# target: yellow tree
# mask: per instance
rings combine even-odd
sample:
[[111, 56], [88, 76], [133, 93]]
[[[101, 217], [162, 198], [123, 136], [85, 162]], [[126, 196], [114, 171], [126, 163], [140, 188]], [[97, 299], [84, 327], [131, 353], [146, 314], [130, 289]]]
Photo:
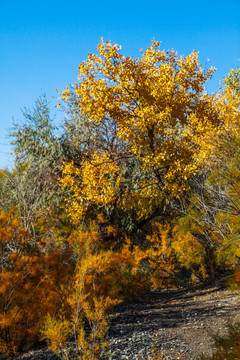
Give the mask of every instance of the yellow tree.
[[[226, 120], [223, 116], [228, 113], [221, 110], [220, 104], [226, 109], [226, 105], [222, 98], [218, 98], [213, 95], [207, 95], [204, 91], [205, 82], [212, 76], [214, 69], [205, 70], [199, 63], [198, 56], [196, 51], [185, 57], [177, 55], [173, 50], [165, 52], [160, 50], [160, 43], [154, 40], [145, 52], [141, 52], [141, 58], [124, 57], [120, 52], [120, 46], [110, 43], [101, 41], [97, 47], [99, 54], [88, 54], [88, 59], [79, 65], [79, 81], [75, 89], [81, 111], [93, 121], [98, 122], [110, 120], [114, 122], [117, 127], [117, 135], [130, 146], [129, 153], [140, 160], [143, 171], [151, 171], [155, 178], [148, 184], [142, 182], [141, 186], [144, 191], [144, 196], [149, 196], [147, 188], [149, 184], [151, 195], [158, 192], [176, 196], [187, 188], [187, 181], [204, 163], [209, 156], [212, 148], [212, 140], [224, 126]], [[70, 89], [66, 88], [63, 93], [63, 99], [67, 101]]]

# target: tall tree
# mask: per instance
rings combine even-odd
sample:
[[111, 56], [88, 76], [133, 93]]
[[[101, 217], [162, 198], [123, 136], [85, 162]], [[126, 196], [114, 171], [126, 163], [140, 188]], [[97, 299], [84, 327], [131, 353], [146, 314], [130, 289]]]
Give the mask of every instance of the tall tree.
[[57, 179], [60, 175], [63, 161], [62, 148], [61, 142], [57, 133], [57, 129], [53, 122], [50, 112], [49, 103], [44, 95], [36, 101], [33, 110], [24, 109], [23, 113], [24, 121], [21, 123], [15, 123], [10, 135], [13, 148], [13, 154], [15, 158], [15, 167], [12, 172], [4, 174], [5, 181], [4, 185], [8, 192], [8, 196], [11, 200], [11, 205], [17, 207], [21, 215], [23, 226], [27, 229], [34, 235], [34, 224], [39, 216], [49, 211], [58, 205], [60, 199], [59, 194], [60, 190]]
[[[78, 104], [81, 111], [93, 121], [101, 123], [105, 121], [112, 121], [116, 128], [117, 134], [121, 141], [126, 141], [130, 148], [129, 153], [140, 160], [144, 171], [150, 171], [154, 174], [155, 182], [155, 192], [159, 191], [171, 195], [176, 195], [187, 188], [187, 181], [202, 165], [209, 155], [211, 148], [209, 139], [216, 135], [224, 124], [218, 105], [220, 100], [204, 93], [204, 84], [213, 74], [214, 69], [206, 70], [200, 66], [197, 53], [193, 51], [188, 57], [178, 57], [173, 50], [168, 52], [160, 51], [158, 42], [153, 41], [150, 47], [143, 53], [141, 58], [124, 57], [120, 52], [120, 47], [115, 44], [100, 42], [98, 46], [99, 55], [89, 54], [88, 59], [79, 65], [79, 82], [74, 89], [78, 99]], [[70, 92], [67, 87], [63, 93], [63, 99], [67, 101]], [[151, 192], [153, 193], [151, 180]]]

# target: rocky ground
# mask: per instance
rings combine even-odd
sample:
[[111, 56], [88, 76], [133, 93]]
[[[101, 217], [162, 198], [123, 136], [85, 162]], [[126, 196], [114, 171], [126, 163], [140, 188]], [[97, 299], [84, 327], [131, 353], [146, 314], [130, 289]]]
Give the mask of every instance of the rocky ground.
[[[202, 289], [188, 291], [172, 290], [164, 290], [154, 291], [148, 294], [139, 301], [129, 305], [119, 305], [112, 316], [109, 336], [109, 340], [111, 347], [111, 360], [129, 359], [130, 360], [142, 360], [151, 359], [151, 355], [155, 350], [159, 352], [168, 359], [179, 359], [184, 360], [197, 359], [201, 353], [210, 354], [213, 349], [213, 342], [212, 335], [217, 333], [224, 334], [228, 321], [240, 321], [240, 292], [236, 291], [224, 290], [217, 287], [212, 287], [208, 289]], [[18, 360], [54, 360], [58, 358], [47, 350], [43, 349], [20, 356]]]
[[210, 289], [190, 291], [167, 290], [157, 291], [151, 294], [140, 303], [133, 304], [126, 307], [122, 306], [119, 310], [113, 317], [111, 332], [111, 341], [113, 353], [112, 359], [146, 359], [151, 353], [151, 349], [156, 349], [169, 359], [195, 359], [202, 353], [210, 354], [213, 349], [213, 342], [212, 335], [218, 333], [223, 334], [230, 319], [235, 321], [239, 318], [240, 322], [240, 293], [227, 290], [223, 290], [216, 287]]

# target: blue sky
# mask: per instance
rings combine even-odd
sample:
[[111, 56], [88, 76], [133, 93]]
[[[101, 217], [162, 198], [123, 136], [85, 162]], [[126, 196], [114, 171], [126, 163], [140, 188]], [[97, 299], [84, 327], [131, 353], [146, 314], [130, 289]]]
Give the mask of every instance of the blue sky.
[[151, 0], [145, 1], [88, 1], [84, 0], [52, 1], [10, 1], [0, 0], [0, 77], [1, 81], [0, 94], [0, 169], [12, 165], [8, 134], [12, 124], [12, 119], [20, 122], [22, 118], [21, 111], [24, 107], [32, 108], [36, 99], [43, 93], [55, 104], [57, 100], [56, 89], [62, 90], [66, 85], [77, 82], [78, 64], [85, 59], [88, 52], [95, 52], [95, 48], [101, 37], [105, 40], [110, 40], [122, 46], [122, 52], [126, 55], [138, 56], [140, 48], [146, 49], [152, 39], [161, 41], [162, 49], [175, 49], [179, 55], [187, 55], [194, 49], [199, 50], [200, 62], [208, 67], [213, 66], [217, 68], [214, 78], [208, 83], [207, 88], [208, 92], [214, 92], [218, 89], [219, 81], [232, 69], [240, 66], [240, 0], [217, 1], [213, 0], [191, 1], [186, 0], [156, 1]]

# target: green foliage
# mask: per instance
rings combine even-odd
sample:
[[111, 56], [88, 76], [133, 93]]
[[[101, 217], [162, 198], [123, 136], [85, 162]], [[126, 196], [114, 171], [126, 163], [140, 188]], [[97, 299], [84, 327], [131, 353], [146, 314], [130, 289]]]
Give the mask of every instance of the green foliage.
[[175, 223], [175, 233], [177, 237], [177, 241], [174, 245], [177, 249], [178, 243], [181, 245], [177, 251], [181, 251], [180, 247], [184, 245], [183, 257], [183, 261], [192, 268], [195, 273], [197, 268], [202, 271], [204, 266], [204, 271], [208, 279], [214, 279], [228, 271], [232, 271], [238, 263], [239, 251], [240, 207], [239, 197], [240, 191], [240, 169], [239, 165], [240, 153], [240, 140], [239, 136], [231, 136], [223, 141], [209, 163], [208, 167], [202, 170], [200, 174], [191, 180], [191, 192], [180, 202], [176, 205], [181, 215]]
[[4, 170], [0, 170], [0, 195], [1, 193], [0, 200], [0, 210], [5, 211], [10, 211], [10, 209], [14, 206], [13, 204], [13, 200], [10, 194], [10, 197], [9, 194], [11, 188], [9, 182], [10, 171]]
[[232, 89], [238, 94], [240, 94], [240, 68], [236, 68], [238, 69], [232, 70], [230, 71], [228, 75], [224, 78], [224, 82], [225, 86], [226, 86]]
[[3, 211], [15, 206], [21, 215], [22, 225], [35, 237], [36, 233], [35, 228], [35, 223], [42, 214], [52, 212], [58, 208], [62, 198], [57, 180], [60, 175], [63, 160], [61, 143], [57, 136], [57, 129], [53, 123], [50, 112], [49, 105], [44, 95], [36, 101], [35, 106], [32, 111], [25, 109], [23, 112], [24, 122], [15, 124], [10, 134], [13, 148], [13, 153], [15, 160], [15, 167], [12, 171], [1, 174], [0, 184], [1, 190], [1, 200]]
[[25, 108], [22, 113], [25, 120], [22, 124], [15, 123], [10, 135], [12, 139], [11, 143], [13, 144], [15, 159], [17, 163], [24, 163], [31, 159], [41, 167], [46, 162], [52, 163], [55, 167], [62, 164], [57, 164], [57, 160], [59, 159], [60, 147], [59, 141], [56, 134], [57, 130], [51, 118], [49, 104], [44, 94], [43, 96], [36, 100], [35, 105], [32, 111]]

